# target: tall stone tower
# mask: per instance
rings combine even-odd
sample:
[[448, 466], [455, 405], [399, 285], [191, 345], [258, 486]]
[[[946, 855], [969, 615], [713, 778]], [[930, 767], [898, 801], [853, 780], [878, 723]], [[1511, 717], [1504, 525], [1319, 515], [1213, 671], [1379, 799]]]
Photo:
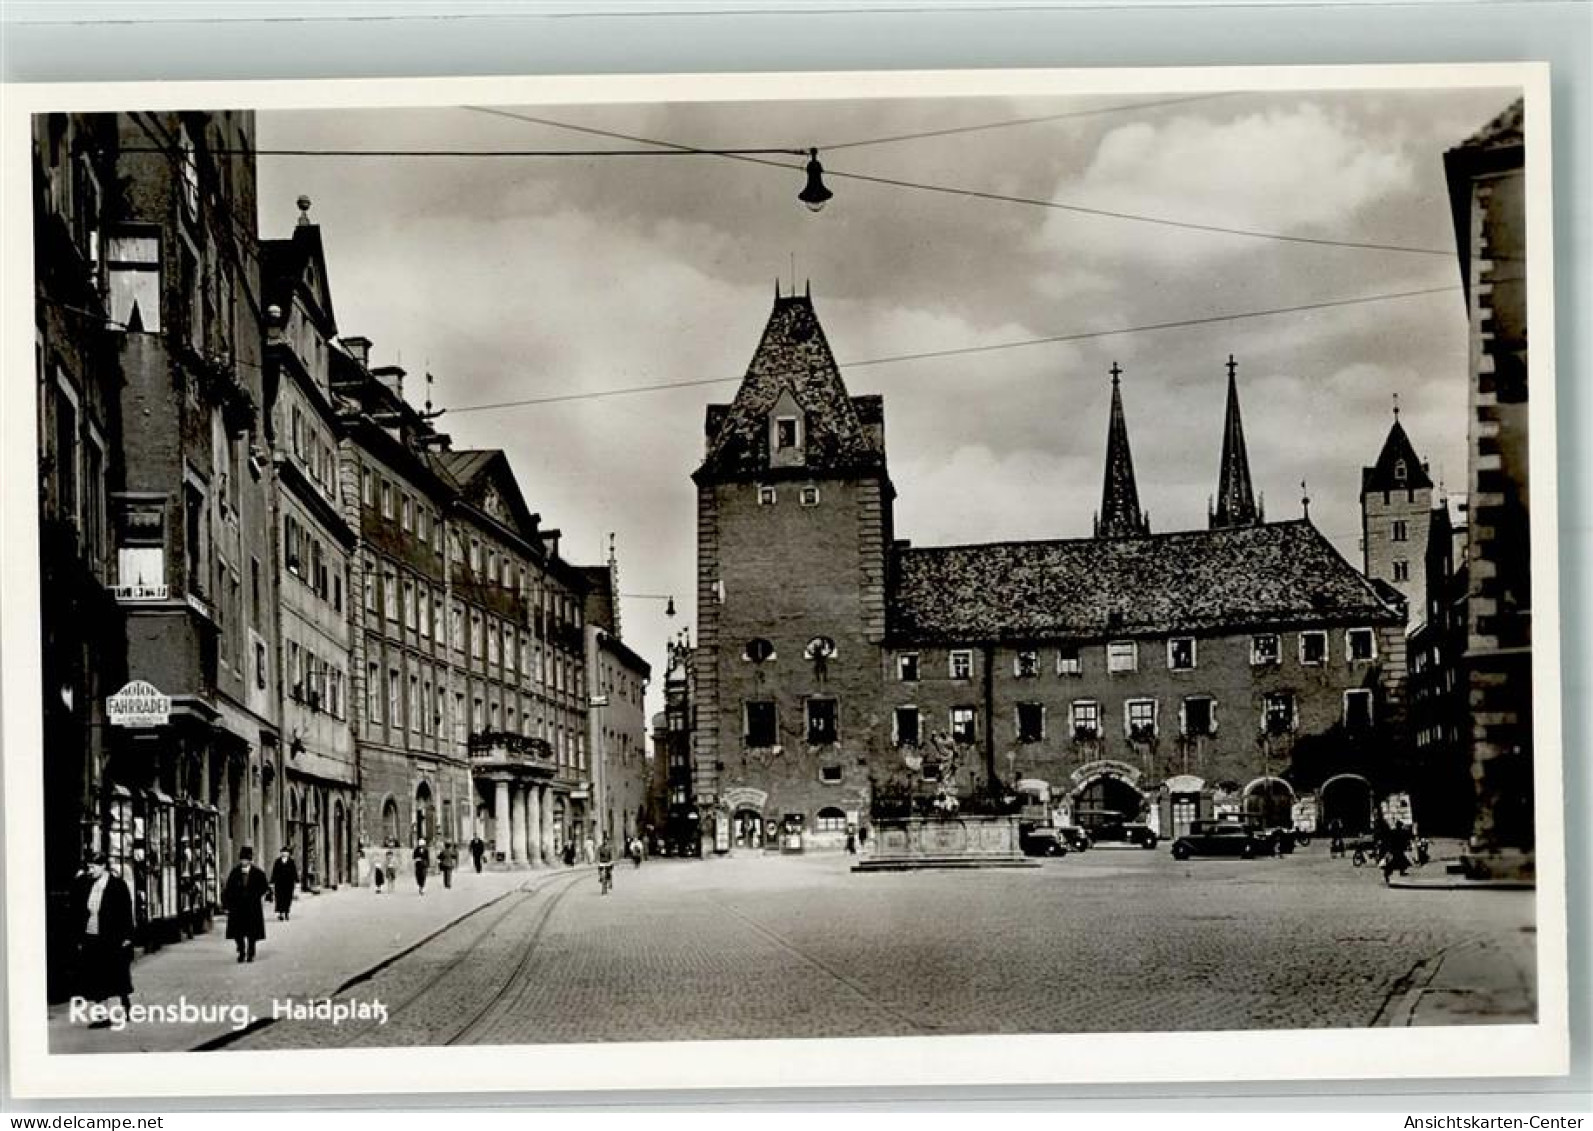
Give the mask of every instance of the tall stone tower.
[[706, 456], [693, 477], [698, 491], [698, 595], [697, 704], [693, 785], [706, 851], [758, 844], [789, 814], [804, 814], [807, 833], [834, 833], [837, 811], [854, 824], [868, 807], [869, 761], [881, 753], [882, 666], [880, 648], [886, 629], [886, 570], [893, 534], [893, 488], [886, 467], [882, 398], [849, 396], [807, 294], [780, 296], [777, 286], [774, 308], [734, 401], [706, 408]]
[[1363, 569], [1367, 577], [1388, 583], [1404, 596], [1407, 606], [1407, 628], [1423, 620], [1426, 600], [1426, 555], [1431, 523], [1433, 485], [1425, 464], [1419, 459], [1400, 421], [1396, 406], [1393, 422], [1374, 467], [1363, 467], [1361, 492]]

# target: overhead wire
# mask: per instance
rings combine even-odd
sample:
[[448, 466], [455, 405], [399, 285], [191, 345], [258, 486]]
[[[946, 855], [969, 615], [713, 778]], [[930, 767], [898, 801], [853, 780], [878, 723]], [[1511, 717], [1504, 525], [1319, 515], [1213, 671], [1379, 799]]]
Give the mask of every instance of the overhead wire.
[[[1265, 317], [1291, 313], [1330, 309], [1461, 291], [1457, 284], [1248, 311], [1041, 337], [1014, 341], [836, 362], [840, 368], [845, 369], [991, 352], [1008, 349], [1069, 342]], [[450, 413], [483, 411], [594, 399], [736, 382], [740, 377], [713, 377], [535, 397], [449, 408]]]
[[[1206, 233], [1307, 245], [1452, 258], [1453, 250], [1369, 241], [1358, 241], [1296, 235], [1262, 230], [1189, 221], [1057, 201], [859, 173], [824, 166], [824, 176], [932, 193], [1041, 208]], [[705, 155], [782, 169], [801, 171], [806, 166], [733, 152], [721, 153], [664, 140], [581, 125], [488, 107], [467, 106], [463, 109], [544, 126], [667, 148], [672, 151]], [[881, 139], [855, 144], [877, 144], [893, 139]]]

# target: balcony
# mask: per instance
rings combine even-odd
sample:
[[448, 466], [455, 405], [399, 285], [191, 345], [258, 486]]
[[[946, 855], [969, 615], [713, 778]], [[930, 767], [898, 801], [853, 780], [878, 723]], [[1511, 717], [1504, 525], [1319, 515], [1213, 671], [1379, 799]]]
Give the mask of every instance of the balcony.
[[552, 778], [557, 769], [551, 746], [544, 739], [503, 731], [483, 731], [470, 735], [468, 743], [472, 768], [476, 770], [497, 770], [541, 778]]

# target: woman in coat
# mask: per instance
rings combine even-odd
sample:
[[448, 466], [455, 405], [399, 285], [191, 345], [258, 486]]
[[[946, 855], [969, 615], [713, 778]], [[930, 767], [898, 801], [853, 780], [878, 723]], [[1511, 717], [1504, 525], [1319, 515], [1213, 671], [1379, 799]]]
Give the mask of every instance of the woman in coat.
[[229, 916], [225, 936], [236, 943], [238, 963], [254, 961], [257, 942], [265, 938], [262, 903], [271, 893], [271, 886], [264, 872], [253, 864], [253, 848], [245, 846], [239, 851], [239, 862], [229, 874], [222, 895], [222, 903]]
[[278, 858], [274, 863], [270, 878], [270, 882], [274, 891], [276, 916], [279, 921], [289, 920], [294, 895], [299, 879], [297, 868], [287, 847], [283, 847]]
[[[82, 997], [96, 1003], [112, 997], [117, 998], [124, 1012], [130, 1007], [134, 922], [131, 897], [125, 882], [108, 868], [107, 857], [101, 852], [90, 857], [74, 888], [75, 919], [81, 932], [78, 955], [78, 987]], [[92, 1023], [91, 1027], [107, 1028], [111, 1021], [103, 1018]]]

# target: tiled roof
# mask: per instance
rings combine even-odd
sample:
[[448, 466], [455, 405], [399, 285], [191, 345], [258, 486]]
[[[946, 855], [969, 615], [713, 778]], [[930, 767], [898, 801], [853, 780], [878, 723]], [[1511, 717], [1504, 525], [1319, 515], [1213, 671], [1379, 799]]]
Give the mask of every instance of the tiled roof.
[[810, 299], [806, 295], [777, 297], [764, 332], [736, 396], [729, 406], [711, 405], [707, 409], [708, 453], [699, 472], [720, 475], [757, 474], [770, 467], [767, 436], [768, 418], [784, 391], [789, 390], [804, 415], [805, 470], [834, 470], [884, 467], [884, 451], [878, 422], [866, 423], [862, 414], [874, 415], [875, 405], [856, 403], [848, 394]]
[[1304, 519], [1227, 529], [1186, 531], [1139, 537], [899, 549], [896, 553], [890, 616], [890, 636], [899, 641], [947, 644], [1192, 633], [1307, 623], [1393, 623], [1403, 619], [1400, 611], [1356, 570]]
[[1524, 136], [1524, 99], [1518, 99], [1464, 142], [1463, 148], [1489, 149], [1523, 145]]

